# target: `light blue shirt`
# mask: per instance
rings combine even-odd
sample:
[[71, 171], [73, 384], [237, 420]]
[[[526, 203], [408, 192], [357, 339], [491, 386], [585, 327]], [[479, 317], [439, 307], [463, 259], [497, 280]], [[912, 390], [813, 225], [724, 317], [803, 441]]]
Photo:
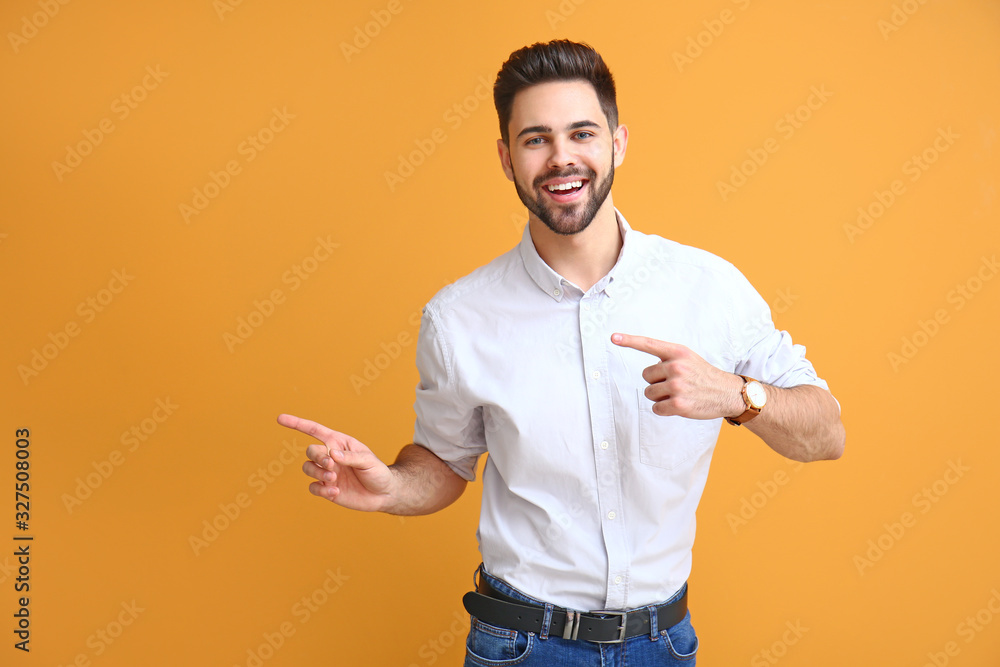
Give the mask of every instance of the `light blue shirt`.
[[810, 384], [828, 388], [805, 357], [805, 349], [773, 326], [768, 306], [735, 266], [707, 252], [633, 230], [618, 213], [623, 246], [613, 270], [585, 292], [552, 270], [537, 254], [527, 225], [518, 246], [436, 294], [424, 309], [418, 341], [415, 442], [433, 451], [464, 479], [474, 480], [478, 457], [487, 451], [478, 539], [486, 570], [531, 596], [576, 610], [625, 609], [663, 601], [680, 589], [690, 574], [696, 514], [722, 421], [656, 416], [644, 394], [643, 369], [658, 361], [654, 356], [612, 344], [613, 332], [636, 334], [684, 345], [717, 367], [781, 387]]

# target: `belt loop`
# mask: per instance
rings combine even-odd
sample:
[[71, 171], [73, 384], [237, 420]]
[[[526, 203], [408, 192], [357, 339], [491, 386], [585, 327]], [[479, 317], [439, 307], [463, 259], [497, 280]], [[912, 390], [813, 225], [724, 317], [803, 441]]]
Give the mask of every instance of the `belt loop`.
[[481, 562], [477, 567], [473, 574], [473, 586], [472, 590], [476, 591], [479, 590], [479, 576], [481, 576], [484, 564]]
[[554, 605], [550, 603], [545, 603], [545, 608], [540, 635], [540, 639], [545, 640], [549, 638], [549, 631], [553, 613]]
[[650, 638], [651, 641], [657, 641], [659, 637], [658, 632], [657, 607], [654, 605], [650, 605], [646, 608], [649, 610]]

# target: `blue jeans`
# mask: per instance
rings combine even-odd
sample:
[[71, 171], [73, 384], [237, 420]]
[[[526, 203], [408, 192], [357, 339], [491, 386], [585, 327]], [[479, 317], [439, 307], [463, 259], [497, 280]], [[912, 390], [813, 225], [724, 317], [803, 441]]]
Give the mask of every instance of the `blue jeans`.
[[[569, 640], [550, 635], [545, 638], [533, 632], [525, 632], [491, 626], [473, 617], [466, 645], [465, 667], [519, 666], [524, 667], [666, 667], [675, 666], [694, 667], [698, 643], [689, 611], [682, 621], [667, 629], [661, 629], [654, 636], [644, 635], [630, 638], [619, 644], [599, 644], [581, 640]], [[544, 606], [543, 602], [527, 596], [484, 571], [479, 572], [495, 590], [525, 602]], [[686, 584], [670, 601], [677, 599], [686, 591]]]

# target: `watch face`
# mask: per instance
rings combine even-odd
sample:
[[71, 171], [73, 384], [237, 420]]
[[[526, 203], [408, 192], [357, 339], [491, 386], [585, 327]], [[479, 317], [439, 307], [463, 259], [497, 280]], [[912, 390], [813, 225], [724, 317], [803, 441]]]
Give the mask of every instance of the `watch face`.
[[762, 408], [766, 402], [766, 393], [761, 383], [756, 381], [746, 384], [746, 394], [753, 406], [757, 408]]

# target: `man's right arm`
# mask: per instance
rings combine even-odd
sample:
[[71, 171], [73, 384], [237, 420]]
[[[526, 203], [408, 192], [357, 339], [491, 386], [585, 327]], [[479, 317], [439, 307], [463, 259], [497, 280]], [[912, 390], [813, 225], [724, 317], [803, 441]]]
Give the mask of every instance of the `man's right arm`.
[[394, 506], [383, 511], [393, 514], [406, 515], [428, 514], [447, 507], [461, 496], [467, 485], [467, 481], [452, 470], [445, 462], [432, 452], [421, 445], [409, 444], [401, 450], [394, 463], [389, 468], [395, 476], [399, 489]]
[[309, 487], [312, 493], [348, 508], [363, 511], [377, 511], [400, 515], [416, 515], [433, 513], [451, 504], [464, 492], [467, 482], [431, 451], [417, 444], [407, 445], [402, 449], [393, 465], [387, 466], [367, 447], [354, 438], [314, 422], [289, 415], [280, 415], [277, 423], [321, 440], [322, 445], [310, 445], [306, 452], [309, 460], [303, 464], [303, 472], [316, 480]]

